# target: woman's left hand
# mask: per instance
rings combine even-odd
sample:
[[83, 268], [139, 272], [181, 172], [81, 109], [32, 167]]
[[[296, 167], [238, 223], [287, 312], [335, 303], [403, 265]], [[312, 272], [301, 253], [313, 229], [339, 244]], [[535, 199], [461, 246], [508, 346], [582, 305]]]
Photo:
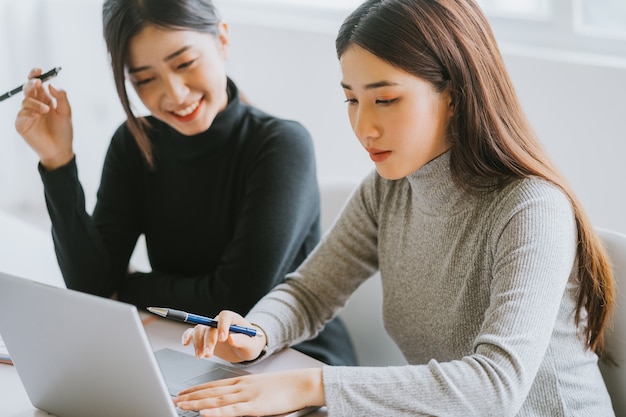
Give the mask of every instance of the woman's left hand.
[[241, 416], [248, 415], [252, 416], [281, 414], [301, 409], [310, 406], [325, 406], [325, 400], [321, 368], [308, 368], [276, 373], [256, 374], [210, 382], [190, 388], [179, 393], [174, 401], [177, 406], [184, 410], [200, 410], [201, 416]]

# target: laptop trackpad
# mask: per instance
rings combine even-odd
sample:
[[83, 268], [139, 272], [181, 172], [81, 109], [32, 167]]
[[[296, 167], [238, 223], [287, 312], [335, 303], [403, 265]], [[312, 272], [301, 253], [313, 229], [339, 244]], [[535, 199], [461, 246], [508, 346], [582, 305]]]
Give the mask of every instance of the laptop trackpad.
[[166, 348], [155, 351], [155, 356], [171, 394], [175, 395], [183, 389], [210, 381], [250, 374], [247, 371], [219, 363], [206, 359], [199, 359], [191, 355], [174, 350]]
[[232, 370], [220, 367], [214, 369], [210, 371], [184, 381], [183, 380], [183, 384], [187, 386], [193, 386], [205, 383], [206, 382], [222, 379], [230, 378], [238, 376], [243, 375], [243, 373], [236, 372]]

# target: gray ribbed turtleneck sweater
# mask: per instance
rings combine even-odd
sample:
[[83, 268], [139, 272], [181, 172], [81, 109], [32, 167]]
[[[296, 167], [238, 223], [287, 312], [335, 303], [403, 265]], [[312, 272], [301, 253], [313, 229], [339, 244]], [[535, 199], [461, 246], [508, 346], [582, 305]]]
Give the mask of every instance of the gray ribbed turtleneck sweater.
[[388, 332], [400, 348], [410, 365], [394, 367], [325, 367], [322, 372], [329, 416], [522, 416], [613, 416], [610, 401], [597, 365], [597, 356], [585, 349], [574, 322], [576, 278], [573, 272], [576, 232], [570, 201], [557, 187], [538, 179], [515, 181], [500, 190], [474, 198], [463, 193], [451, 180], [448, 152], [407, 177], [396, 181], [384, 180], [374, 172], [362, 182], [329, 233], [299, 269], [255, 306], [247, 318], [267, 331], [269, 353], [314, 335], [343, 305], [355, 289], [379, 268], [383, 286], [383, 317]]

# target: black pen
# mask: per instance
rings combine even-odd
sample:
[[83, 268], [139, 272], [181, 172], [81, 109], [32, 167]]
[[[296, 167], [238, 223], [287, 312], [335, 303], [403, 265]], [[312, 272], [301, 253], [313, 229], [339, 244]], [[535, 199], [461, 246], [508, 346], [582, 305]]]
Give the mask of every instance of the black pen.
[[[47, 72], [36, 77], [44, 82], [56, 76], [60, 71], [62, 67], [56, 67], [51, 70]], [[22, 84], [14, 89], [0, 96], [0, 101], [5, 100], [22, 91], [25, 84]]]
[[[218, 326], [218, 321], [210, 318], [178, 310], [166, 308], [154, 307], [147, 307], [147, 310], [155, 314], [166, 318], [193, 324], [200, 324], [215, 328]], [[262, 334], [255, 329], [236, 325], [232, 325], [228, 328], [230, 332], [244, 334], [253, 337], [257, 336], [262, 337]]]

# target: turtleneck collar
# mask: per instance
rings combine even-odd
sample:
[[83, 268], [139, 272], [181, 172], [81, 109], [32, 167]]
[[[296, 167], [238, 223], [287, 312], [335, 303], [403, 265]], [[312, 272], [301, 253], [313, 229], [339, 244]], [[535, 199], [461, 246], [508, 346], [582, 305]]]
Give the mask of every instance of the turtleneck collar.
[[406, 177], [412, 191], [412, 196], [413, 204], [417, 206], [422, 212], [432, 215], [449, 215], [460, 211], [468, 205], [473, 197], [457, 186], [452, 177], [450, 166], [450, 151], [447, 151], [429, 162], [419, 169]]

